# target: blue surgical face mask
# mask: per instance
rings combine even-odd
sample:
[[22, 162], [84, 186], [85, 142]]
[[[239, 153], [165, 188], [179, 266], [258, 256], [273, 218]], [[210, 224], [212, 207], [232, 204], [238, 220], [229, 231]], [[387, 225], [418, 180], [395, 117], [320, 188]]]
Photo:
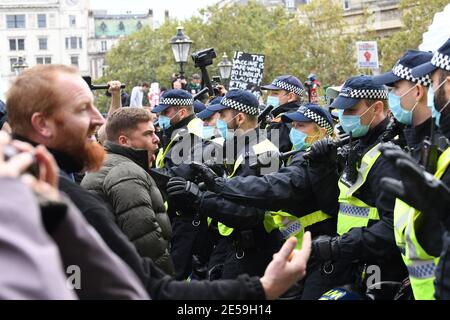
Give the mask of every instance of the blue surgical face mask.
[[231, 121], [225, 122], [224, 120], [220, 119], [217, 120], [216, 123], [217, 128], [222, 137], [226, 140], [232, 138], [234, 134], [228, 131], [228, 123], [230, 122], [237, 117], [237, 115], [230, 120]]
[[204, 126], [203, 127], [203, 138], [208, 139], [214, 136], [215, 135], [215, 131], [216, 127], [215, 126], [211, 126], [208, 125]]
[[344, 110], [339, 110], [339, 117], [340, 123], [344, 131], [348, 134], [352, 133], [353, 138], [354, 137], [361, 137], [366, 135], [369, 130], [370, 126], [373, 121], [375, 117], [374, 115], [374, 117], [368, 125], [362, 125], [361, 122], [361, 116], [362, 116], [371, 109], [373, 105], [371, 105], [365, 112], [360, 115], [344, 115]]
[[163, 115], [159, 115], [158, 122], [159, 125], [162, 129], [167, 130], [171, 125], [170, 121], [182, 110], [177, 111], [172, 117], [169, 118], [169, 117]]
[[312, 145], [310, 143], [306, 143], [305, 140], [308, 136], [308, 135], [294, 128], [291, 128], [289, 136], [295, 150], [305, 150], [309, 147]]
[[158, 123], [161, 128], [163, 129], [167, 129], [169, 128], [171, 124], [170, 123], [170, 118], [166, 116], [160, 115], [158, 119]]
[[416, 101], [416, 103], [411, 110], [405, 110], [401, 105], [401, 98], [405, 96], [412, 91], [415, 87], [416, 86], [414, 86], [401, 96], [396, 95], [393, 91], [390, 92], [388, 97], [389, 107], [394, 117], [400, 122], [407, 125], [411, 125], [412, 123], [412, 118], [413, 112], [418, 104], [419, 102], [420, 101]]
[[268, 96], [267, 99], [266, 104], [269, 106], [270, 105], [274, 107], [275, 108], [277, 108], [280, 104], [279, 98], [275, 96]]
[[[437, 110], [435, 106], [435, 99], [434, 94], [435, 96], [435, 91], [433, 90], [432, 85], [430, 85], [427, 98], [428, 100], [428, 107], [431, 109], [432, 113], [432, 117], [433, 119], [434, 117], [436, 126], [439, 127], [441, 112], [450, 104], [450, 100], [444, 105], [440, 111]], [[445, 79], [438, 87], [438, 91], [443, 85], [446, 81]]]

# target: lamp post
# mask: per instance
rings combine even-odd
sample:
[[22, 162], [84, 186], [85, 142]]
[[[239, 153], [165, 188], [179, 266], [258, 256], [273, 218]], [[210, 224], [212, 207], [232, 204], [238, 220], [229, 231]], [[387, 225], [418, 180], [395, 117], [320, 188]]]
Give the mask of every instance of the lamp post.
[[24, 69], [28, 68], [28, 65], [23, 57], [19, 56], [17, 62], [12, 65], [12, 68], [15, 70], [16, 74], [17, 75], [18, 75], [23, 72]]
[[177, 32], [175, 36], [169, 42], [172, 48], [173, 54], [175, 58], [176, 63], [180, 64], [180, 76], [184, 76], [183, 64], [187, 63], [190, 46], [193, 42], [192, 40], [183, 33], [183, 27], [177, 27]]
[[221, 77], [221, 79], [222, 79], [226, 81], [228, 87], [228, 81], [230, 78], [231, 73], [232, 69], [232, 63], [229, 61], [226, 53], [224, 53], [222, 59], [218, 64], [217, 66], [218, 66]]

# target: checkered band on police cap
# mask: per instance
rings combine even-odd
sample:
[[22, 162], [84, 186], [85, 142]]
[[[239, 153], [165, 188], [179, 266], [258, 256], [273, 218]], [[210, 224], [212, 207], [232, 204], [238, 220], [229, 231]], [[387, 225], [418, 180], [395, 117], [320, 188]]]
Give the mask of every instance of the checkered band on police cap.
[[372, 89], [359, 89], [343, 88], [340, 93], [341, 94], [338, 95], [346, 98], [363, 99], [378, 100], [378, 99], [387, 100], [388, 98], [388, 91], [386, 90]]
[[304, 90], [303, 89], [299, 87], [288, 83], [280, 80], [276, 80], [272, 82], [272, 86], [273, 85], [287, 91], [292, 92], [300, 96], [302, 95]]
[[328, 134], [332, 135], [334, 131], [332, 125], [328, 122], [326, 118], [325, 118], [319, 114], [311, 110], [306, 108], [305, 106], [301, 106], [297, 111], [314, 122], [321, 127], [326, 129]]
[[192, 98], [188, 99], [176, 98], [163, 98], [165, 97], [161, 98], [159, 104], [161, 105], [180, 106], [188, 106], [193, 105], [194, 101], [194, 99]]
[[258, 107], [253, 107], [225, 97], [221, 100], [220, 104], [226, 107], [228, 107], [239, 111], [250, 115], [258, 115], [259, 113]]
[[393, 74], [405, 80], [411, 81], [422, 85], [428, 87], [431, 85], [431, 79], [429, 75], [427, 74], [419, 78], [416, 78], [412, 76], [412, 72], [411, 71], [412, 69], [402, 65], [403, 64], [398, 63], [392, 70]]
[[435, 52], [431, 60], [431, 64], [439, 68], [444, 69], [448, 71], [450, 71], [450, 56], [447, 55], [443, 53], [441, 53], [437, 51], [438, 52]]

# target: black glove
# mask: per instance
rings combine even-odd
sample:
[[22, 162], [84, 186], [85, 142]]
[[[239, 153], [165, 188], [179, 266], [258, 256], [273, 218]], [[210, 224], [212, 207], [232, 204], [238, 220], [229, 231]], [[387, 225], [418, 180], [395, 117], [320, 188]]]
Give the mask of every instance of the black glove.
[[196, 214], [198, 210], [201, 200], [203, 193], [196, 184], [190, 181], [186, 181], [184, 178], [178, 177], [172, 177], [167, 184], [167, 191], [169, 204], [172, 208], [186, 212]]
[[312, 163], [317, 162], [329, 162], [331, 163], [336, 162], [337, 156], [337, 150], [338, 146], [332, 139], [327, 137], [318, 141], [314, 142], [308, 151], [304, 154], [304, 158], [308, 160]]
[[398, 169], [402, 180], [401, 181], [391, 178], [382, 178], [380, 184], [383, 189], [425, 214], [441, 221], [446, 224], [446, 228], [450, 227], [450, 196], [450, 189], [444, 184], [422, 168], [416, 164], [414, 160], [408, 160], [405, 158], [401, 158], [395, 161], [396, 168]]
[[381, 144], [379, 149], [382, 154], [383, 157], [391, 162], [395, 165], [396, 160], [400, 159], [404, 159], [415, 163], [416, 161], [411, 156], [398, 146], [391, 143], [384, 143], [382, 144]]
[[191, 169], [195, 172], [197, 182], [203, 182], [207, 189], [208, 190], [215, 191], [216, 184], [215, 181], [218, 177], [218, 176], [215, 171], [214, 171], [205, 164], [203, 163], [194, 162], [190, 163], [190, 165]]
[[312, 257], [322, 262], [336, 261], [340, 258], [339, 237], [334, 237], [322, 235], [313, 240], [311, 250], [312, 248], [311, 255]]
[[275, 166], [279, 168], [279, 163], [280, 153], [277, 151], [267, 151], [252, 157], [251, 157], [249, 165], [251, 169], [264, 168], [271, 167], [274, 162]]

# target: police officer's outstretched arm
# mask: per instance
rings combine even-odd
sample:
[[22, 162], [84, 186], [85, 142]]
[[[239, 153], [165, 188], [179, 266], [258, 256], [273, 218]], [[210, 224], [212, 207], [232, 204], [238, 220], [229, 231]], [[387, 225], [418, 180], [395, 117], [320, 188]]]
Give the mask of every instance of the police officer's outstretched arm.
[[274, 255], [273, 259], [266, 269], [264, 275], [260, 280], [264, 289], [267, 299], [276, 299], [298, 281], [304, 277], [306, 273], [306, 267], [311, 251], [311, 236], [310, 232], [306, 232], [303, 238], [302, 246], [302, 250], [296, 250], [295, 247], [297, 242], [296, 238], [292, 237], [288, 239], [278, 253]]

